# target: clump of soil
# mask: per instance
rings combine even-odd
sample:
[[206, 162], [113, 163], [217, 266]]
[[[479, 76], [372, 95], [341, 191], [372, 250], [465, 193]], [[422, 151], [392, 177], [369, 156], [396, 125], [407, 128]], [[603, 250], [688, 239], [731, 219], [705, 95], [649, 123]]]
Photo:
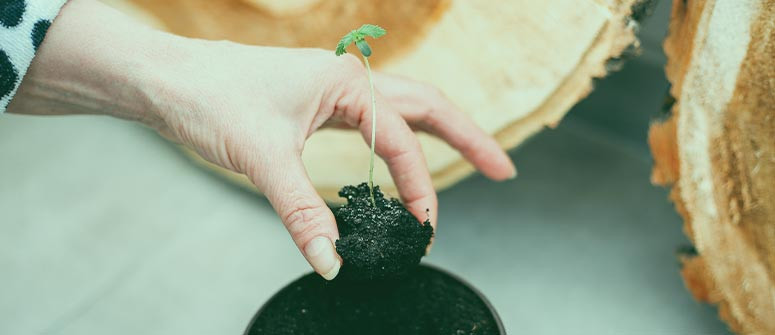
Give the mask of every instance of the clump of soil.
[[334, 210], [341, 239], [336, 241], [336, 248], [344, 263], [336, 280], [367, 280], [391, 277], [400, 277], [416, 266], [424, 255], [433, 234], [429, 219], [421, 223], [395, 198], [385, 198], [377, 185], [374, 189], [374, 197], [376, 206], [372, 205], [369, 186], [365, 182], [357, 186], [344, 186], [338, 194], [347, 200], [347, 204]]
[[313, 272], [302, 277], [284, 288], [265, 304], [248, 329], [246, 335], [279, 335], [302, 334], [317, 335], [340, 334], [465, 335], [494, 335], [501, 334], [494, 312], [476, 292], [453, 277], [431, 267], [421, 265], [414, 267], [403, 278], [355, 282], [338, 281], [328, 282]]

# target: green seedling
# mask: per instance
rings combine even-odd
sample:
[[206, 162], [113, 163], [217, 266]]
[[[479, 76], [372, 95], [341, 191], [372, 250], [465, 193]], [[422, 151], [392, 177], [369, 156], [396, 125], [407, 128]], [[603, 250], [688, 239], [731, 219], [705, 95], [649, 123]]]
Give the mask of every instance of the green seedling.
[[342, 38], [337, 45], [335, 52], [337, 56], [347, 53], [346, 48], [354, 42], [363, 58], [366, 67], [372, 101], [371, 147], [369, 177], [369, 185], [372, 205], [376, 207], [374, 195], [373, 175], [375, 151], [376, 123], [376, 102], [372, 74], [368, 58], [373, 53], [365, 38], [367, 37], [378, 38], [386, 34], [385, 29], [375, 25], [369, 24], [365, 24], [359, 28], [351, 31]]

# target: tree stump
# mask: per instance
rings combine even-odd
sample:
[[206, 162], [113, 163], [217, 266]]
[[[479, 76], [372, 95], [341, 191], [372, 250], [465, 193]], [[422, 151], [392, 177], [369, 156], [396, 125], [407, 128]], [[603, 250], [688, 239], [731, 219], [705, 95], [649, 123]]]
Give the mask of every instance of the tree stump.
[[655, 163], [651, 182], [672, 186], [671, 197], [685, 222], [685, 231], [696, 247], [682, 256], [684, 281], [696, 299], [719, 305], [720, 315], [734, 331], [743, 334], [775, 334], [775, 0], [689, 0], [674, 2], [669, 34], [663, 45], [669, 60], [665, 70], [672, 85], [670, 93], [675, 99], [669, 119], [651, 126], [649, 139]]
[[[631, 18], [640, 16], [645, 9], [638, 0], [535, 0], [501, 1], [436, 0], [412, 1], [297, 0], [289, 1], [259, 0], [225, 0], [215, 1], [187, 0], [104, 0], [176, 34], [207, 39], [225, 39], [250, 44], [333, 49], [341, 36], [364, 23], [378, 24], [388, 30], [389, 37], [369, 42], [375, 51], [374, 64], [382, 71], [402, 75], [437, 86], [505, 148], [512, 148], [546, 126], [554, 126], [571, 107], [591, 91], [593, 78], [605, 76], [609, 59], [619, 57], [626, 48], [638, 46], [634, 33], [638, 23]], [[336, 194], [341, 186], [360, 182], [367, 179], [369, 149], [355, 131], [323, 130], [312, 136], [307, 142], [303, 157], [311, 179], [322, 196], [328, 200], [340, 201]], [[436, 188], [445, 188], [474, 171], [459, 154], [437, 139], [421, 134], [420, 138]], [[389, 194], [396, 194], [386, 167], [380, 161], [375, 169], [375, 183]], [[218, 172], [244, 185], [249, 185], [247, 178], [213, 167]]]

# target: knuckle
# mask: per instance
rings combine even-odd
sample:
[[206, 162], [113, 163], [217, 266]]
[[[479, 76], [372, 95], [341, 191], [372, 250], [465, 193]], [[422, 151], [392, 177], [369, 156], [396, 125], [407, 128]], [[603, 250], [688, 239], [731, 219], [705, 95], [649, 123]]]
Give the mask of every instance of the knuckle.
[[322, 224], [328, 216], [328, 210], [325, 206], [321, 206], [316, 204], [308, 204], [300, 203], [287, 212], [283, 219], [284, 224], [294, 240], [303, 240], [304, 236], [312, 235], [321, 228]]
[[363, 67], [361, 64], [359, 59], [350, 54], [345, 54], [338, 56], [327, 54], [325, 56], [321, 55], [320, 61], [321, 67], [323, 70], [324, 74], [330, 78], [333, 77], [340, 80], [345, 80], [353, 78], [361, 71], [363, 71]]
[[437, 87], [432, 85], [424, 84], [426, 88], [427, 94], [432, 98], [441, 100], [446, 99], [446, 95], [441, 89]]
[[432, 106], [427, 107], [420, 111], [420, 121], [423, 122], [425, 127], [429, 129], [438, 129], [444, 117], [440, 117], [439, 108]]
[[385, 160], [394, 164], [402, 164], [411, 161], [413, 154], [413, 150], [406, 148], [398, 148], [400, 149], [393, 150], [384, 154], [384, 158]]
[[[370, 85], [364, 64], [357, 56], [348, 53], [340, 56], [327, 58], [324, 68], [324, 76], [329, 85], [331, 85], [337, 112], [336, 117], [342, 118], [347, 124], [354, 127], [360, 125], [362, 121], [366, 120], [370, 117], [366, 114], [370, 111], [371, 105], [371, 98]], [[379, 91], [375, 91], [375, 94], [379, 95]]]
[[443, 111], [448, 111], [450, 108], [450, 103], [446, 95], [442, 90], [438, 88], [433, 86], [429, 86], [427, 90], [427, 96], [429, 97], [429, 101], [431, 101], [431, 105], [429, 109], [428, 116]]
[[368, 88], [369, 86], [365, 68], [359, 59], [352, 55], [348, 54], [343, 55], [338, 57], [332, 66], [337, 80], [338, 81], [345, 84], [349, 91], [354, 91], [360, 93], [367, 93], [369, 92]]
[[351, 54], [347, 53], [336, 58], [339, 60], [339, 66], [346, 71], [360, 72], [364, 70], [360, 60], [355, 56]]
[[371, 116], [366, 113], [370, 111], [371, 101], [371, 97], [366, 78], [360, 78], [356, 76], [343, 80], [342, 98], [340, 100], [340, 107], [343, 119], [351, 126], [356, 127]]

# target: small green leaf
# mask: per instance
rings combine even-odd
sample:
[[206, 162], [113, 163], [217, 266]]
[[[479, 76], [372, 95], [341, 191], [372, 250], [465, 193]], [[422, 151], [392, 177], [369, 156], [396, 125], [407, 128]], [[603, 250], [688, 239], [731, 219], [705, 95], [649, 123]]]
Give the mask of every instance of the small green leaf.
[[385, 35], [386, 34], [386, 30], [376, 25], [370, 24], [363, 24], [357, 31], [362, 34], [374, 38], [378, 38]]
[[351, 32], [342, 37], [342, 38], [337, 45], [336, 50], [335, 52], [337, 56], [339, 56], [345, 53], [347, 53], [346, 49], [349, 45], [353, 43], [354, 39], [353, 32]]

